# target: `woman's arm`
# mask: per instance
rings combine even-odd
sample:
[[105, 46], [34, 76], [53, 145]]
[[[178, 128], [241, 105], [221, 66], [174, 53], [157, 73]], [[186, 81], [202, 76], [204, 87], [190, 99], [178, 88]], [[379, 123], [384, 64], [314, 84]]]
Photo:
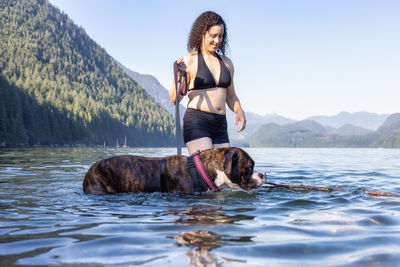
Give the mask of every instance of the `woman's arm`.
[[228, 69], [230, 69], [232, 82], [231, 81], [231, 85], [227, 88], [227, 91], [226, 102], [229, 108], [236, 114], [236, 119], [235, 124], [236, 126], [239, 122], [241, 123], [240, 128], [236, 131], [239, 132], [245, 129], [246, 125], [246, 118], [244, 112], [242, 108], [239, 100], [235, 92], [233, 80], [234, 70], [232, 62], [226, 56], [225, 58], [228, 63]]
[[[176, 103], [176, 93], [175, 80], [174, 80], [169, 90], [169, 94], [170, 100], [175, 106]], [[183, 96], [179, 94], [178, 104], [182, 100], [184, 96]], [[180, 84], [179, 80], [178, 83], [178, 89], [180, 85]]]
[[227, 99], [226, 101], [229, 108], [236, 114], [236, 119], [235, 124], [236, 126], [239, 122], [241, 123], [240, 128], [236, 132], [240, 132], [245, 129], [246, 125], [246, 118], [244, 112], [242, 108], [239, 100], [234, 91], [234, 87], [232, 83], [231, 86], [228, 87], [227, 92]]

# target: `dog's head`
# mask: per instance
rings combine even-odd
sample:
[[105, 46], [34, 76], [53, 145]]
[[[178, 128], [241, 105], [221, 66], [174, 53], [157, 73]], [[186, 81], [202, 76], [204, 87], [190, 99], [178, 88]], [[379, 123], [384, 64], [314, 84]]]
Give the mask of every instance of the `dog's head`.
[[217, 186], [226, 185], [234, 189], [241, 188], [247, 190], [254, 189], [260, 187], [263, 183], [263, 175], [260, 173], [254, 172], [254, 161], [243, 149], [237, 148], [232, 147], [225, 150], [223, 158], [223, 172], [218, 172], [216, 182]]

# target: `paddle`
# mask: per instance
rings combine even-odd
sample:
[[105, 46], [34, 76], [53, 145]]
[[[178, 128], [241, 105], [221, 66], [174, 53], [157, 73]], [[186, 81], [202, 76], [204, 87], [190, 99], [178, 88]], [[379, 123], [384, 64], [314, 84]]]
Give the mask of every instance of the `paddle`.
[[[344, 188], [324, 187], [311, 186], [303, 185], [296, 185], [278, 184], [270, 182], [268, 182], [266, 178], [266, 173], [264, 176], [264, 185], [273, 185], [267, 187], [281, 187], [291, 189], [301, 189], [314, 190], [331, 192], [332, 191], [345, 191], [349, 189]], [[374, 196], [379, 196], [396, 197], [400, 197], [400, 195], [398, 194], [383, 192], [372, 191], [364, 189], [361, 189], [363, 192]]]
[[181, 78], [179, 89], [178, 88], [178, 65], [176, 60], [173, 64], [176, 95], [175, 109], [176, 129], [176, 136], [177, 154], [180, 155], [182, 154], [182, 137], [180, 121], [179, 104], [179, 95], [186, 95], [187, 90], [186, 89], [188, 88], [183, 89], [185, 84], [186, 87], [187, 85], [187, 75], [185, 71], [185, 74], [182, 76], [184, 80], [183, 83]]

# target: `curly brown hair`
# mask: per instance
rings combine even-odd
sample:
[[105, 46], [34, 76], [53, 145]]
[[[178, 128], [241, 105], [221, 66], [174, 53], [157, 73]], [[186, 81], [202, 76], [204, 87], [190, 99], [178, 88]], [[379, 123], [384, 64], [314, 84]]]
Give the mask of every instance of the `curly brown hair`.
[[202, 42], [203, 35], [212, 27], [216, 25], [224, 25], [224, 32], [223, 39], [216, 52], [220, 54], [225, 55], [226, 49], [228, 45], [227, 27], [224, 21], [221, 16], [216, 13], [212, 11], [207, 11], [198, 16], [192, 26], [190, 33], [188, 37], [187, 48], [189, 52], [200, 49]]

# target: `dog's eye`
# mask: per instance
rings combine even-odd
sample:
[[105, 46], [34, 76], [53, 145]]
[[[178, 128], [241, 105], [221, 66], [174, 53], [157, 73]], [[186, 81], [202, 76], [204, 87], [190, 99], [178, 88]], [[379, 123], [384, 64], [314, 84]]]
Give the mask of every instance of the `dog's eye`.
[[253, 168], [247, 168], [245, 174], [247, 175], [253, 173]]
[[243, 181], [245, 181], [249, 180], [252, 173], [253, 173], [253, 169], [251, 168], [246, 168], [244, 172], [242, 173], [242, 177], [241, 177]]

